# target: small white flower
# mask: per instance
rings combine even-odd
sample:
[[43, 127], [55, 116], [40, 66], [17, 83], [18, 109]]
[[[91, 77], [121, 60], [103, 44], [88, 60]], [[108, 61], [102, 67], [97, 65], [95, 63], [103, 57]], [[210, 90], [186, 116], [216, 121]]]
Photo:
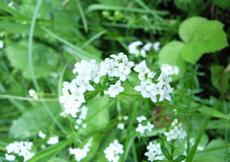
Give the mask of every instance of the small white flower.
[[1, 50], [4, 46], [4, 42], [1, 40], [0, 41], [0, 48]]
[[87, 126], [85, 122], [84, 124], [84, 120], [87, 118], [88, 112], [88, 108], [86, 106], [82, 106], [79, 113], [78, 117], [76, 119], [75, 129], [84, 128], [88, 127]]
[[69, 151], [70, 155], [74, 155], [76, 161], [79, 162], [84, 159], [87, 155], [87, 154], [89, 151], [92, 144], [92, 139], [93, 138], [89, 139], [89, 141], [85, 144], [83, 148], [69, 148]]
[[125, 128], [125, 124], [123, 123], [118, 123], [117, 128], [123, 130]]
[[153, 44], [153, 48], [155, 51], [159, 51], [160, 49], [160, 42], [156, 42]]
[[163, 160], [164, 158], [163, 154], [161, 150], [160, 144], [158, 142], [157, 144], [155, 140], [154, 142], [150, 142], [148, 146], [147, 145], [147, 150], [149, 151], [145, 152], [145, 156], [147, 156], [148, 160], [148, 161], [153, 162], [157, 160]]
[[30, 89], [28, 92], [30, 97], [35, 98], [33, 99], [38, 99], [38, 95], [36, 91], [34, 89]]
[[115, 97], [120, 93], [124, 91], [124, 87], [121, 86], [121, 82], [119, 81], [118, 80], [115, 84], [111, 85], [110, 86], [108, 90], [104, 92], [106, 93], [105, 94], [109, 95], [109, 96], [114, 98]]
[[17, 155], [22, 157], [24, 161], [28, 161], [30, 159], [35, 155], [32, 151], [32, 149], [33, 143], [31, 142], [21, 141], [17, 142], [18, 141], [11, 143], [10, 144], [6, 146], [6, 149], [7, 153], [5, 155], [6, 159], [13, 161], [14, 158], [15, 160], [15, 156], [10, 154], [17, 154]]
[[148, 132], [151, 132], [154, 127], [154, 125], [149, 122], [145, 116], [142, 115], [137, 117], [138, 125], [136, 129], [136, 131], [142, 135]]
[[16, 158], [14, 155], [8, 154], [6, 152], [5, 157], [5, 159], [8, 161], [14, 161]]
[[59, 141], [59, 137], [57, 136], [53, 136], [49, 138], [47, 142], [48, 145], [53, 145], [58, 143]]
[[43, 139], [46, 138], [46, 134], [44, 132], [40, 131], [39, 130], [38, 136]]
[[161, 67], [161, 72], [168, 76], [173, 75], [178, 75], [179, 73], [179, 68], [176, 66], [171, 65], [167, 64], [162, 64]]
[[110, 162], [118, 162], [120, 158], [120, 155], [124, 153], [123, 147], [124, 146], [117, 141], [119, 140], [114, 140], [104, 151], [106, 159]]
[[133, 55], [138, 56], [140, 55], [140, 46], [144, 45], [142, 44], [144, 43], [140, 41], [136, 41], [134, 42], [133, 42], [128, 45], [128, 49], [129, 53]]
[[134, 67], [134, 72], [135, 70], [138, 74], [138, 78], [141, 80], [144, 80], [145, 78], [144, 77], [146, 73], [150, 72], [150, 70], [147, 66], [145, 61], [142, 61], [142, 62], [138, 64]]
[[175, 119], [171, 124], [171, 126], [170, 130], [164, 133], [164, 134], [169, 142], [173, 140], [175, 140], [184, 139], [186, 136], [187, 135], [184, 129], [182, 124], [177, 121], [179, 120]]

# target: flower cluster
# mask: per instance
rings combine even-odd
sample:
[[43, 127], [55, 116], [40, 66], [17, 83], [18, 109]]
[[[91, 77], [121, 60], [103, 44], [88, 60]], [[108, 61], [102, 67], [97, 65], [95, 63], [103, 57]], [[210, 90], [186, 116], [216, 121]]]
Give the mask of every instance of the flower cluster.
[[114, 140], [104, 151], [106, 159], [110, 162], [118, 162], [120, 158], [120, 155], [124, 153], [123, 147], [124, 146], [117, 141], [119, 140]]
[[137, 117], [138, 125], [136, 129], [136, 131], [140, 133], [142, 135], [148, 132], [151, 132], [154, 127], [154, 125], [149, 122], [145, 116], [142, 115]]
[[[147, 66], [145, 61], [140, 62], [142, 63], [137, 64], [134, 68], [134, 70], [138, 73], [138, 77], [140, 81], [140, 83], [139, 85], [135, 87], [135, 90], [141, 93], [141, 95], [145, 98], [149, 98], [154, 102], [160, 101], [167, 100], [171, 101], [171, 93], [173, 92], [173, 88], [171, 87], [170, 82], [172, 81], [171, 76], [172, 75], [176, 73], [177, 72], [170, 70], [173, 69], [177, 69], [178, 71], [180, 70], [176, 67], [169, 65], [163, 65], [161, 68], [161, 73], [159, 77], [155, 80], [154, 79], [156, 75], [156, 73], [150, 70]], [[170, 71], [166, 70], [169, 69]], [[170, 67], [172, 68], [167, 68]]]
[[171, 124], [171, 127], [169, 131], [164, 133], [164, 134], [169, 142], [173, 140], [175, 140], [184, 139], [186, 136], [187, 135], [184, 129], [182, 124], [177, 121], [179, 120], [175, 119]]
[[110, 58], [106, 58], [105, 60], [101, 62], [100, 67], [100, 72], [102, 76], [107, 75], [110, 77], [118, 77], [120, 81], [125, 81], [127, 77], [131, 72], [131, 68], [135, 65], [134, 64], [133, 62], [128, 60], [127, 56], [120, 52], [118, 55], [111, 55]]
[[74, 155], [75, 160], [78, 162], [79, 162], [86, 157], [89, 151], [92, 144], [92, 139], [89, 139], [89, 140], [84, 146], [81, 150], [81, 148], [69, 148], [69, 151], [70, 155]]
[[147, 156], [148, 160], [148, 161], [152, 162], [156, 160], [163, 160], [164, 158], [163, 154], [161, 150], [160, 144], [158, 142], [157, 144], [155, 140], [154, 142], [150, 142], [147, 147], [147, 150], [149, 151], [145, 152], [145, 156]]
[[33, 154], [32, 149], [33, 143], [31, 142], [21, 141], [17, 142], [18, 141], [11, 143], [10, 144], [6, 146], [6, 149], [7, 153], [5, 155], [6, 160], [9, 161], [14, 161], [16, 158], [15, 154], [16, 155], [20, 156], [22, 157], [24, 161], [28, 161], [30, 159], [34, 156], [34, 152]]
[[149, 42], [145, 44], [141, 41], [135, 41], [131, 43], [130, 43], [128, 47], [128, 49], [129, 53], [136, 56], [136, 57], [139, 56], [146, 57], [147, 53], [152, 49], [156, 50], [154, 51], [159, 51], [160, 47], [160, 42], [151, 43]]
[[103, 92], [111, 97], [116, 97], [120, 93], [124, 91], [124, 89], [121, 85], [121, 82], [126, 80], [127, 76], [131, 73], [131, 69], [134, 65], [134, 63], [128, 60], [127, 56], [122, 53], [118, 53], [118, 55], [111, 55], [110, 58], [107, 58], [98, 65], [95, 60], [85, 61], [87, 60], [82, 60], [76, 63], [73, 72], [77, 76], [70, 82], [64, 82], [62, 89], [62, 95], [59, 99], [60, 103], [63, 105], [64, 109], [60, 116], [64, 116], [62, 117], [70, 116], [76, 120], [75, 128], [77, 129], [81, 127], [84, 128], [87, 126], [82, 122], [87, 116], [87, 107], [82, 105], [85, 103], [85, 95], [84, 97], [85, 92], [95, 90], [94, 84], [99, 84], [101, 77], [106, 76], [118, 79], [115, 84], [111, 84], [108, 89]]

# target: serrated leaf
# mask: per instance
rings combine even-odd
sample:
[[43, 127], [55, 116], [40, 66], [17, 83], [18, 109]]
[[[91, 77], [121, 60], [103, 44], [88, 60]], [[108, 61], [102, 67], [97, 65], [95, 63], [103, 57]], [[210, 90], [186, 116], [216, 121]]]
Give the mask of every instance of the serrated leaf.
[[163, 64], [167, 64], [176, 65], [179, 67], [182, 72], [185, 70], [185, 63], [180, 55], [181, 48], [182, 49], [184, 46], [185, 45], [181, 42], [177, 41], [173, 41], [167, 44], [160, 50], [159, 57], [159, 63]]
[[[33, 48], [33, 63], [34, 71], [36, 78], [39, 78], [44, 77], [48, 75], [53, 71], [55, 71], [58, 59], [54, 51], [51, 49], [42, 44], [34, 43]], [[28, 51], [28, 46], [27, 42], [23, 41], [18, 43], [8, 45], [6, 49], [7, 56], [10, 61], [11, 65], [15, 68], [21, 71], [22, 71], [24, 77], [31, 79], [30, 68], [29, 70]]]
[[207, 20], [206, 18], [198, 17], [193, 17], [184, 21], [180, 26], [179, 31], [179, 35], [181, 39], [185, 42], [185, 45], [181, 51], [181, 55], [185, 61], [189, 62], [194, 64], [203, 54], [217, 51], [227, 46], [228, 45], [227, 41], [227, 37], [223, 29], [223, 25], [221, 22], [214, 20]]

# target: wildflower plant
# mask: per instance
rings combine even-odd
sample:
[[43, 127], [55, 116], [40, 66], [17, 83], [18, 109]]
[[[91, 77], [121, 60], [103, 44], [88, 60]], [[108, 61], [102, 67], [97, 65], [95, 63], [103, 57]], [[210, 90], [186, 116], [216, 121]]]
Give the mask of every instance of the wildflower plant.
[[[229, 161], [229, 108], [230, 74], [228, 39], [227, 35], [229, 23], [228, 21], [227, 0], [188, 1], [180, 0], [171, 1], [167, 0], [149, 1], [140, 0], [130, 1], [117, 0], [113, 1], [101, 0], [97, 1], [43, 0], [30, 1], [22, 0], [3, 0], [0, 4], [0, 107], [0, 161], [27, 162], [164, 162], [224, 162]], [[204, 14], [207, 18], [198, 16]], [[220, 20], [211, 20], [215, 18]]]

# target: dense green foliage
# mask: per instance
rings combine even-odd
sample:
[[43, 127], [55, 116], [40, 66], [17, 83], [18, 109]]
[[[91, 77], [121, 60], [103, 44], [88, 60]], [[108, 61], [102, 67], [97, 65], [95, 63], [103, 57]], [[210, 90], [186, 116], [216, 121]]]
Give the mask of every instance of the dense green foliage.
[[[35, 162], [65, 162], [74, 161], [73, 157], [68, 154], [68, 147], [73, 146], [83, 146], [89, 138], [93, 137], [92, 148], [83, 162], [106, 162], [103, 151], [116, 137], [124, 144], [124, 152], [120, 162], [148, 162], [143, 152], [146, 152], [146, 146], [150, 141], [159, 137], [164, 155], [168, 161], [178, 162], [184, 160], [188, 162], [225, 162], [230, 160], [230, 50], [229, 46], [230, 32], [230, 0], [224, 0], [98, 0], [94, 1], [86, 0], [0, 0], [0, 40], [4, 45], [0, 50], [0, 161], [4, 161], [6, 151], [5, 146], [13, 141], [22, 140], [28, 140], [33, 141], [36, 154], [30, 161]], [[129, 79], [129, 83], [123, 83], [126, 91], [114, 99], [103, 95], [99, 88], [92, 92], [87, 94], [89, 113], [87, 117], [87, 128], [77, 130], [73, 128], [74, 122], [71, 118], [63, 118], [59, 115], [63, 108], [58, 99], [61, 94], [62, 81], [69, 81], [74, 78], [72, 71], [75, 62], [81, 59], [94, 59], [99, 62], [113, 53], [124, 52], [131, 59], [136, 62], [141, 62], [142, 58], [128, 54], [128, 44], [139, 39], [144, 42], [152, 42], [161, 41], [160, 52], [151, 51], [145, 59], [150, 68], [155, 69], [161, 64], [177, 65], [180, 69], [180, 74], [173, 78], [174, 91], [171, 102], [166, 101], [155, 103], [143, 98], [130, 86], [138, 82], [137, 76], [133, 73]], [[187, 137], [183, 144], [193, 138], [195, 144], [185, 150], [181, 147], [168, 145], [164, 138], [156, 135], [170, 126], [171, 121], [175, 118], [179, 119], [186, 129]], [[157, 129], [142, 137], [135, 132], [137, 115], [146, 115]], [[58, 144], [41, 149], [44, 140], [39, 138], [38, 133], [42, 129], [48, 136], [57, 135], [61, 138]], [[121, 131], [116, 128], [120, 114], [129, 116], [125, 129]], [[31, 98], [28, 93], [29, 89], [36, 89], [39, 99]], [[196, 150], [199, 145], [205, 148], [201, 151]], [[175, 155], [172, 153], [176, 147], [181, 148], [175, 151]], [[186, 151], [186, 156], [182, 155]]]

